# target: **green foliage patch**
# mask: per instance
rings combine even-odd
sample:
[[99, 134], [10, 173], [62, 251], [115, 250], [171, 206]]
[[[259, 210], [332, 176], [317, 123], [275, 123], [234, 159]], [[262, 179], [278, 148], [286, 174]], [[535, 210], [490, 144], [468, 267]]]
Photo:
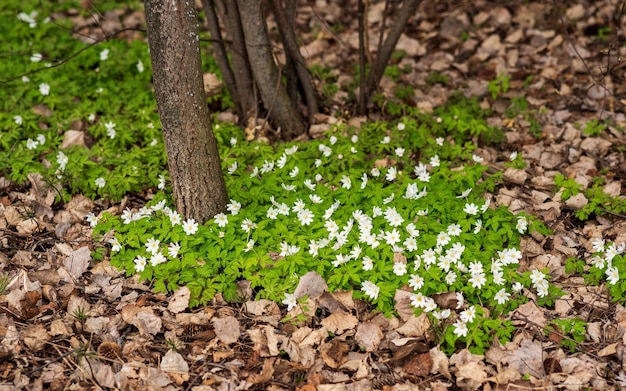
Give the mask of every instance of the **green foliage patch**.
[[[472, 153], [474, 147], [471, 143], [457, 144], [463, 135], [441, 137], [449, 120], [420, 114], [414, 118], [405, 118], [393, 125], [387, 122], [370, 122], [357, 129], [340, 125], [331, 130], [327, 139], [271, 146], [255, 143], [241, 143], [242, 133], [236, 126], [225, 124], [216, 125], [215, 132], [221, 141], [221, 153], [227, 185], [231, 196], [227, 214], [220, 214], [203, 226], [186, 219], [171, 209], [169, 196], [161, 192], [142, 210], [127, 210], [120, 216], [90, 216], [96, 238], [114, 231], [115, 236], [110, 239], [112, 264], [151, 282], [157, 291], [172, 291], [184, 284], [192, 290], [192, 306], [205, 304], [219, 291], [229, 300], [238, 300], [237, 281], [248, 280], [257, 297], [282, 301], [290, 308], [297, 305], [297, 298], [291, 294], [301, 275], [313, 270], [323, 276], [332, 290], [354, 291], [355, 297], [370, 301], [381, 311], [388, 314], [394, 312], [394, 298], [398, 289], [409, 290], [416, 312], [428, 312], [442, 324], [441, 339], [451, 353], [461, 342], [477, 352], [484, 351], [495, 334], [504, 340], [510, 333], [510, 324], [496, 319], [492, 315], [506, 313], [527, 300], [523, 289], [534, 289], [545, 304], [550, 304], [561, 292], [549, 284], [545, 271], [518, 272], [520, 235], [529, 229], [546, 229], [529, 216], [512, 214], [505, 207], [493, 208], [484, 193], [494, 187], [499, 177], [488, 175], [480, 157]], [[456, 292], [461, 303], [458, 316], [450, 309], [438, 308], [431, 296], [443, 292]], [[454, 113], [463, 117], [463, 111], [450, 109]]]

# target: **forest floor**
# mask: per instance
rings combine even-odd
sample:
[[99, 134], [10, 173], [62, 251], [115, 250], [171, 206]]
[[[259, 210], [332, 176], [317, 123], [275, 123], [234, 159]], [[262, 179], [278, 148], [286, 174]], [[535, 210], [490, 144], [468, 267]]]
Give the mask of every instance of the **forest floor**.
[[[493, 110], [488, 122], [505, 130], [506, 142], [497, 146], [481, 146], [476, 152], [495, 170], [504, 170], [496, 157], [512, 150], [523, 155], [527, 168], [505, 170], [505, 183], [492, 194], [495, 203], [539, 217], [553, 232], [552, 236], [532, 235], [522, 240], [523, 266], [548, 267], [553, 282], [567, 292], [551, 309], [537, 306], [532, 300], [508, 315], [517, 327], [512, 341], [502, 345], [496, 340], [485, 355], [474, 355], [464, 348], [448, 358], [435, 344], [426, 316], [389, 318], [369, 311], [345, 293], [325, 294], [316, 299], [319, 310], [301, 324], [282, 322], [287, 310], [267, 300], [231, 304], [216, 298], [209, 307], [188, 310], [188, 296], [184, 289], [171, 296], [151, 293], [150, 288], [122, 275], [105, 261], [96, 264], [90, 259], [91, 229], [86, 221], [66, 227], [56, 222], [71, 214], [82, 216], [104, 204], [77, 195], [67, 204], [53, 209], [42, 199], [29, 221], [46, 221], [46, 229], [29, 234], [21, 218], [4, 213], [0, 259], [10, 278], [5, 295], [0, 297], [0, 390], [26, 389], [239, 390], [255, 389], [274, 390], [469, 390], [626, 389], [626, 309], [610, 299], [607, 286], [587, 286], [580, 275], [565, 272], [567, 258], [590, 259], [593, 239], [601, 237], [619, 244], [626, 243], [626, 216], [600, 205], [599, 212], [582, 221], [574, 213], [590, 201], [583, 191], [563, 202], [553, 182], [556, 172], [574, 180], [584, 189], [592, 187], [595, 176], [604, 178], [604, 191], [617, 198], [626, 196], [625, 125], [626, 92], [623, 35], [626, 19], [616, 0], [562, 2], [423, 1], [398, 45], [406, 53], [393, 64], [410, 70], [381, 82], [382, 92], [395, 101], [397, 84], [414, 86], [414, 94], [403, 101], [427, 111], [444, 103], [456, 91], [479, 98], [483, 108]], [[316, 129], [324, 129], [336, 112], [346, 112], [342, 99], [348, 96], [358, 39], [354, 2], [318, 1], [300, 6], [297, 18], [303, 37], [303, 52], [308, 62], [337, 69], [339, 91], [332, 97], [327, 115], [320, 115]], [[110, 32], [143, 20], [140, 12], [121, 9], [89, 18], [75, 17], [77, 25], [95, 35], [104, 24]], [[40, 184], [18, 188], [1, 178], [0, 200], [5, 207], [32, 206]], [[385, 3], [373, 1], [369, 8], [370, 46], [375, 49]], [[544, 331], [556, 319], [576, 319], [586, 326], [582, 332]], [[493, 82], [502, 74], [511, 75], [493, 97]], [[384, 108], [371, 111], [370, 119], [389, 118]], [[61, 240], [56, 233], [61, 230], [73, 240]], [[326, 26], [340, 24], [344, 29], [332, 31]], [[331, 311], [341, 305], [348, 311]]]

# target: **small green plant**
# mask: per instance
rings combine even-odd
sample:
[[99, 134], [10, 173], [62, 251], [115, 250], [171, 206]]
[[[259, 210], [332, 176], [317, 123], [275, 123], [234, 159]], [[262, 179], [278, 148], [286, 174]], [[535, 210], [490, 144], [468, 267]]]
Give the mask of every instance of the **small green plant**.
[[431, 86], [436, 84], [447, 85], [450, 81], [450, 77], [444, 74], [437, 72], [430, 72], [427, 77], [426, 80], [427, 84]]
[[288, 315], [281, 319], [281, 323], [288, 323], [296, 325], [300, 324], [304, 324], [307, 320], [307, 315], [305, 314], [309, 312], [308, 301], [308, 296], [305, 296], [297, 298], [292, 294], [286, 293], [283, 302], [287, 307], [287, 311], [291, 311], [294, 307], [298, 307], [299, 309], [298, 313], [294, 316]]
[[615, 301], [623, 301], [626, 294], [626, 283], [623, 278], [626, 274], [626, 257], [624, 253], [626, 249], [626, 243], [606, 243], [602, 237], [597, 237], [592, 240], [593, 252], [590, 258], [585, 261], [577, 259], [573, 259], [568, 262], [570, 271], [574, 271], [580, 274], [584, 278], [586, 283], [590, 285], [597, 285], [605, 280], [611, 297]]
[[571, 352], [578, 351], [580, 343], [584, 342], [585, 338], [587, 323], [577, 317], [576, 318], [564, 319], [556, 319], [552, 321], [550, 325], [546, 326], [545, 334], [555, 333], [560, 341], [560, 345]]
[[395, 88], [394, 92], [396, 97], [397, 98], [404, 101], [405, 100], [411, 99], [414, 95], [414, 87], [409, 85], [397, 85]]
[[88, 312], [86, 311], [84, 307], [80, 306], [79, 306], [72, 312], [72, 316], [81, 323], [84, 323], [90, 316]]
[[509, 89], [510, 76], [502, 74], [499, 74], [496, 79], [489, 82], [487, 87], [489, 92], [491, 93], [492, 99], [496, 99], [504, 93], [506, 93]]
[[528, 102], [524, 96], [516, 97], [511, 99], [511, 105], [505, 111], [505, 115], [509, 118], [513, 118], [520, 114], [528, 112]]
[[180, 349], [179, 344], [179, 342], [173, 339], [166, 339], [165, 342], [168, 349], [173, 351], [177, 351]]
[[565, 272], [568, 274], [574, 274], [583, 275], [583, 274], [585, 270], [586, 263], [582, 260], [578, 258], [574, 257], [570, 257], [566, 259], [565, 266]]
[[532, 83], [534, 79], [534, 75], [533, 74], [529, 74], [524, 80], [522, 84], [522, 87], [525, 88], [529, 88]]
[[593, 119], [591, 120], [586, 122], [583, 129], [583, 134], [587, 136], [595, 136], [600, 135], [603, 131], [607, 129], [607, 125], [603, 122], [597, 119]]
[[597, 35], [596, 35], [598, 39], [604, 42], [608, 41], [611, 35], [612, 30], [610, 26], [602, 26], [598, 28]]
[[6, 290], [10, 281], [9, 274], [5, 272], [2, 275], [0, 278], [0, 296], [5, 294], [6, 292]]
[[332, 97], [339, 89], [337, 82], [338, 78], [331, 68], [324, 66], [320, 64], [313, 64], [308, 68], [313, 77], [322, 81], [322, 95], [327, 99]]
[[575, 181], [575, 179], [571, 178], [565, 178], [561, 173], [557, 173], [554, 178], [555, 185], [561, 190], [561, 200], [565, 201], [574, 196], [578, 194], [583, 188], [583, 186]]

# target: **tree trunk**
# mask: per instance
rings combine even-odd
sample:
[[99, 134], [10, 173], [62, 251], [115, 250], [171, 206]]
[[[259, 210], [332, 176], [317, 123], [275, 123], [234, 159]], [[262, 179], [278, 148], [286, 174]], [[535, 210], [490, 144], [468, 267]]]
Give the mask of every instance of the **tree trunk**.
[[207, 26], [213, 40], [212, 44], [215, 51], [215, 57], [223, 77], [226, 86], [235, 106], [235, 109], [242, 123], [246, 120], [247, 110], [242, 107], [236, 84], [234, 75], [231, 68], [220, 27], [213, 0], [202, 0], [203, 7], [207, 21]]
[[239, 9], [235, 0], [227, 0], [222, 3], [224, 23], [232, 41], [230, 52], [238, 95], [245, 117], [240, 119], [240, 123], [247, 124], [248, 117], [256, 116], [257, 102], [254, 90], [255, 86], [250, 65], [246, 51], [246, 43], [242, 26]]
[[296, 109], [291, 102], [284, 86], [281, 82], [280, 76], [274, 60], [266, 30], [265, 18], [262, 12], [261, 3], [257, 0], [237, 0], [245, 37], [246, 47], [253, 75], [260, 92], [263, 103], [274, 125], [280, 128], [283, 135], [289, 140], [305, 133], [306, 129]]
[[311, 75], [306, 67], [306, 63], [299, 50], [293, 26], [289, 21], [286, 10], [283, 6], [281, 0], [270, 0], [279, 31], [282, 37], [283, 45], [288, 59], [290, 59], [295, 66], [298, 79], [302, 88], [303, 93], [303, 97], [309, 112], [309, 122], [312, 123], [314, 116], [319, 110], [316, 94]]
[[211, 129], [210, 118], [203, 86], [197, 17], [193, 0], [145, 0], [147, 30], [153, 74], [156, 99], [163, 130], [170, 174], [177, 211], [187, 218], [192, 218], [201, 223], [226, 210], [227, 194], [215, 138]]
[[365, 98], [365, 101], [369, 99], [378, 86], [393, 52], [402, 33], [403, 32], [410, 17], [414, 15], [421, 0], [404, 0], [401, 8], [396, 13], [395, 19], [385, 40], [382, 46], [379, 46], [381, 50], [377, 54], [375, 62], [371, 66]]

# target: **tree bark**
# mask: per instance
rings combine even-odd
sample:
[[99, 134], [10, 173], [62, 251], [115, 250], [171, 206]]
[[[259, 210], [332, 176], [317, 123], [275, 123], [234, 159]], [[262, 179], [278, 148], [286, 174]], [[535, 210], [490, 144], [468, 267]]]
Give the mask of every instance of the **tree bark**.
[[254, 90], [255, 87], [249, 60], [246, 51], [246, 44], [239, 9], [236, 1], [232, 0], [227, 0], [223, 2], [224, 15], [223, 13], [225, 27], [232, 40], [232, 44], [230, 50], [236, 84], [240, 102], [245, 118], [241, 118], [241, 123], [247, 123], [247, 119], [256, 114], [257, 102]]
[[257, 0], [237, 0], [245, 37], [246, 47], [253, 75], [259, 90], [264, 105], [274, 125], [280, 128], [283, 135], [287, 138], [294, 138], [305, 133], [306, 129], [296, 109], [291, 103], [285, 88], [281, 82], [279, 73], [274, 60], [266, 30], [265, 19], [262, 13], [261, 3]]
[[170, 174], [177, 211], [187, 218], [192, 218], [201, 223], [226, 210], [227, 196], [216, 140], [211, 129], [210, 118], [203, 86], [197, 17], [193, 0], [145, 0], [147, 30], [153, 74], [155, 93], [163, 130]]
[[304, 99], [309, 112], [309, 121], [312, 122], [315, 114], [319, 111], [317, 99], [311, 75], [306, 67], [306, 63], [299, 50], [293, 26], [289, 22], [286, 9], [283, 6], [281, 0], [270, 0], [279, 31], [281, 35], [285, 51], [288, 55], [295, 65], [297, 76], [303, 91]]
[[405, 28], [409, 18], [415, 13], [420, 0], [404, 0], [401, 8], [397, 11], [393, 23], [380, 51], [377, 54], [375, 62], [371, 66], [365, 99], [367, 102], [378, 85], [383, 75], [386, 67], [400, 37]]
[[242, 107], [236, 85], [235, 78], [228, 60], [228, 57], [221, 31], [213, 0], [202, 0], [203, 8], [205, 12], [207, 20], [207, 25], [213, 39], [213, 43], [212, 44], [215, 51], [215, 56], [223, 78], [224, 82], [235, 105], [235, 109], [241, 121], [245, 121], [247, 113]]
[[358, 0], [358, 27], [359, 49], [359, 87], [358, 110], [358, 115], [365, 115], [366, 113], [367, 102], [368, 98], [367, 93], [366, 68], [365, 29], [365, 25], [367, 16], [365, 10], [364, 0]]

